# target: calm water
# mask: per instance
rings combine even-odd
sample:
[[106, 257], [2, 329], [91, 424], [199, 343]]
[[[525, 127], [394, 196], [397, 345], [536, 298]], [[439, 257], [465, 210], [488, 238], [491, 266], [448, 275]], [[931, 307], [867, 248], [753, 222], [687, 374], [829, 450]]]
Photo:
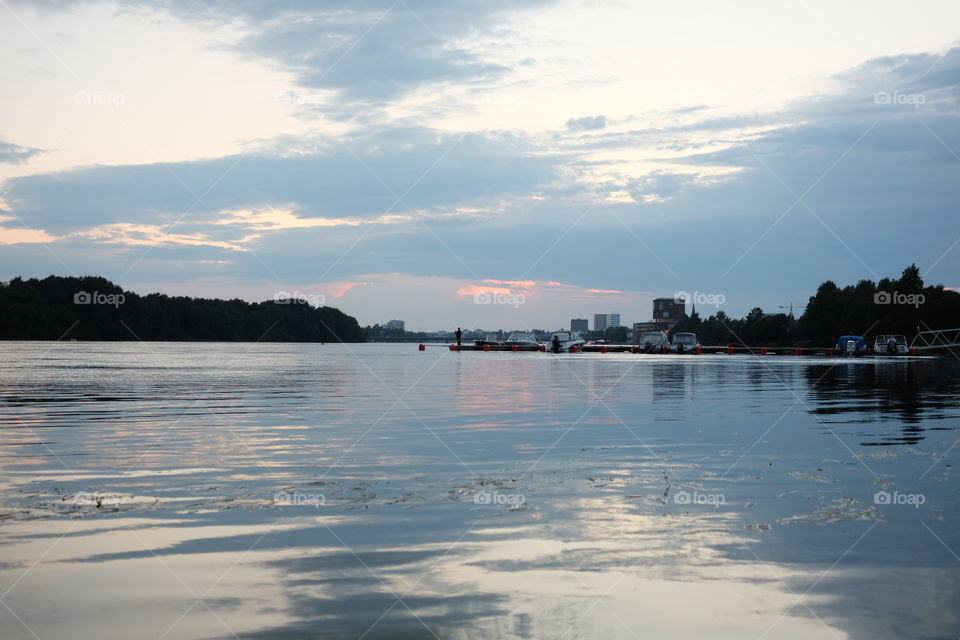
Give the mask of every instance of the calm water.
[[698, 638], [956, 638], [960, 633], [960, 499], [953, 447], [960, 435], [959, 364], [954, 359], [849, 361], [794, 357], [593, 355], [417, 352], [415, 345], [0, 343], [0, 638], [19, 638]]

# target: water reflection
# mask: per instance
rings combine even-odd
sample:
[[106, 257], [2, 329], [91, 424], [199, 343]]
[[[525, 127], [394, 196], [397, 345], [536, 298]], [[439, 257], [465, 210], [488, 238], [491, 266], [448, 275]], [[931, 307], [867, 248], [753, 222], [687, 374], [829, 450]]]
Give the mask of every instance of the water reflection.
[[[245, 357], [228, 345], [57, 345], [1, 345], [0, 396], [9, 408], [0, 417], [0, 592], [23, 623], [0, 607], [2, 637], [44, 637], [128, 637], [134, 627], [138, 635], [199, 638], [448, 637], [948, 637], [960, 633], [958, 575], [951, 549], [960, 549], [957, 479], [947, 453], [956, 441], [958, 367], [950, 361], [838, 361], [808, 358], [417, 352], [406, 345], [253, 345]], [[917, 507], [875, 502], [877, 491], [924, 496]], [[292, 495], [313, 496], [313, 503], [290, 503]], [[101, 505], [88, 496], [114, 496]]]

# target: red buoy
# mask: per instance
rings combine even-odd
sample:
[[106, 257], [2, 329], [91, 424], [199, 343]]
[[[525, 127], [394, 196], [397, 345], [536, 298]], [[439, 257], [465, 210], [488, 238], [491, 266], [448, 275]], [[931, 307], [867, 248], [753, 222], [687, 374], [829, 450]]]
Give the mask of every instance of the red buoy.
[[665, 347], [661, 347], [660, 353], [662, 354], [666, 354], [669, 353], [669, 347], [663, 346]]
[[449, 350], [452, 351], [456, 351], [458, 350], [458, 346], [454, 344], [450, 344], [452, 345], [449, 345]]
[[631, 346], [630, 352], [634, 354], [638, 353], [638, 349], [637, 346]]
[[726, 351], [727, 355], [733, 355], [734, 351], [733, 346], [729, 344]]
[[795, 350], [795, 355], [799, 356], [802, 355], [802, 350], [800, 347], [796, 347]]
[[910, 346], [910, 355], [914, 356], [918, 355], [918, 347], [914, 346]]
[[488, 352], [491, 350], [491, 346], [488, 344], [484, 344], [483, 347], [483, 351]]
[[762, 356], [767, 355], [767, 349], [764, 345], [762, 348], [761, 346], [760, 355]]
[[829, 356], [834, 356], [835, 354], [835, 349], [834, 347], [830, 347], [827, 352]]
[[600, 353], [607, 353], [607, 349], [606, 345], [601, 345]]
[[702, 353], [702, 347], [699, 345], [697, 345], [694, 351], [695, 355], [701, 355]]
[[419, 346], [418, 350], [421, 351], [425, 351], [425, 345], [421, 343]]
[[512, 345], [512, 351], [515, 352], [519, 351], [519, 347], [517, 344], [513, 344], [515, 345]]
[[541, 352], [545, 352], [545, 346], [544, 344], [540, 344], [539, 347], [539, 351]]
[[578, 352], [578, 348], [576, 345], [572, 345], [569, 350], [570, 353], [576, 353]]

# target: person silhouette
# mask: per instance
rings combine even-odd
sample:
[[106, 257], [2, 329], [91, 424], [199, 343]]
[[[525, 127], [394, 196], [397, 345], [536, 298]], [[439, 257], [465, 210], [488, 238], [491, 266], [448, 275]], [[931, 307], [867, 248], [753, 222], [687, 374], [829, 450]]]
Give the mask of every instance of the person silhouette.
[[455, 333], [457, 345], [458, 347], [462, 345], [461, 344], [462, 332], [460, 327], [458, 327]]

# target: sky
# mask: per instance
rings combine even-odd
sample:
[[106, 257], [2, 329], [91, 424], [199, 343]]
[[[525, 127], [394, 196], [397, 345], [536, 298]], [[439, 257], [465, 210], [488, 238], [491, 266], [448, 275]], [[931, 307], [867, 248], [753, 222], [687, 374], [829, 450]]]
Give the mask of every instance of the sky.
[[896, 275], [915, 262], [928, 282], [960, 287], [960, 2], [806, 2], [774, 7], [768, 3], [443, 0], [77, 2], [0, 0], [0, 278], [98, 274], [134, 291], [265, 301], [285, 292], [339, 308], [367, 325], [401, 318], [411, 330], [523, 328], [555, 329], [597, 313], [620, 313], [625, 324], [650, 320], [653, 298], [687, 292], [703, 317], [720, 309], [737, 318], [757, 306], [774, 313], [793, 303], [797, 314], [822, 280], [844, 284]]

